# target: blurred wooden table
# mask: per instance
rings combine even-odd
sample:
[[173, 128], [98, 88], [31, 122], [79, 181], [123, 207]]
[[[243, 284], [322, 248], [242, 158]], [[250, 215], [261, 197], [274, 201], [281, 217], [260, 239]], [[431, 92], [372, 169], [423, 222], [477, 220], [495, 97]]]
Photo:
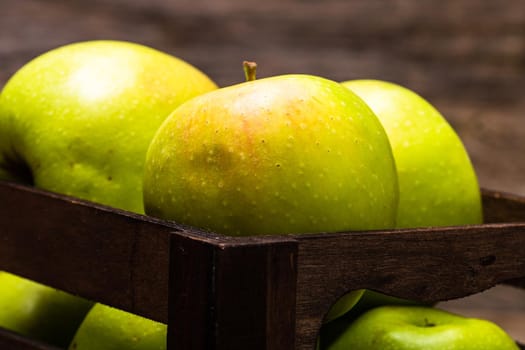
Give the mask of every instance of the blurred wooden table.
[[[445, 115], [464, 141], [478, 173], [481, 186], [525, 195], [525, 8], [521, 0], [465, 1], [443, 0], [438, 2], [410, 0], [383, 1], [379, 0], [358, 1], [254, 0], [204, 0], [200, 1], [124, 0], [61, 1], [57, 0], [0, 0], [0, 87], [21, 66], [31, 58], [54, 47], [74, 41], [97, 39], [119, 39], [139, 42], [160, 49], [187, 60], [207, 73], [222, 86], [244, 80], [240, 61], [247, 59], [259, 61], [259, 77], [288, 73], [306, 73], [320, 75], [340, 81], [359, 78], [377, 78], [397, 82], [417, 91], [431, 101]], [[510, 288], [498, 287], [481, 294], [442, 305], [448, 309], [495, 320], [517, 338], [525, 343], [525, 292]]]

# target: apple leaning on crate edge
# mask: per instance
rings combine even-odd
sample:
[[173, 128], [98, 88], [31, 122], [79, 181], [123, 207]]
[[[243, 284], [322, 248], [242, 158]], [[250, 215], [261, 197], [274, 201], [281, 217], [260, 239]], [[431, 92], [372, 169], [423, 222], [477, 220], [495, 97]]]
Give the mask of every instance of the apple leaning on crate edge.
[[473, 318], [468, 318], [441, 310], [436, 308], [420, 306], [381, 306], [368, 311], [332, 335], [330, 342], [321, 344], [320, 350], [442, 350], [519, 350], [518, 346], [510, 336], [498, 326], [490, 321]]
[[[18, 182], [143, 214], [142, 193], [142, 176], [144, 160], [148, 145], [156, 130], [173, 109], [188, 99], [218, 87], [205, 74], [186, 62], [163, 52], [136, 43], [100, 40], [70, 44], [47, 52], [26, 64], [10, 78], [0, 94], [0, 179]], [[33, 328], [49, 328], [53, 322], [58, 330], [62, 321], [56, 319], [56, 312], [45, 314], [16, 313], [17, 308], [24, 309], [24, 302], [15, 298], [4, 300], [1, 296], [11, 294], [7, 288], [16, 288], [3, 283], [0, 287], [0, 304], [7, 303], [14, 317], [2, 317], [0, 326], [16, 331], [25, 332], [20, 315], [26, 315]], [[30, 289], [36, 294], [45, 294], [46, 298], [37, 301], [34, 310], [50, 310], [43, 303], [59, 303], [64, 300], [63, 295], [56, 292], [56, 301], [45, 287], [36, 285]], [[86, 301], [76, 298], [69, 298], [71, 310], [83, 310], [82, 319], [87, 311], [79, 307]], [[39, 331], [35, 331], [35, 337], [41, 337]]]
[[[199, 96], [179, 106], [166, 120], [158, 130], [147, 153], [143, 188], [145, 209], [147, 214], [229, 235], [256, 235], [313, 233], [392, 228], [395, 224], [398, 200], [398, 183], [392, 151], [386, 134], [377, 117], [361, 99], [337, 82], [311, 75], [285, 75], [255, 80], [254, 67], [245, 62], [247, 82], [219, 89]], [[332, 317], [342, 314], [360, 298], [362, 291], [355, 291], [352, 296], [331, 311]]]

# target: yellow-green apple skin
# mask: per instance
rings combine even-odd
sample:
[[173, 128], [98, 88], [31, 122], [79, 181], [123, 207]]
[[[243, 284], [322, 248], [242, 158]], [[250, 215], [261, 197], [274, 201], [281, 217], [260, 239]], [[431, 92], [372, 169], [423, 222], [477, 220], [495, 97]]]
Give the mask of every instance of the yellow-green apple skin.
[[[67, 45], [50, 51], [29, 62], [10, 78], [0, 95], [0, 179], [32, 184], [40, 188], [69, 195], [143, 214], [142, 193], [142, 175], [145, 156], [149, 142], [164, 119], [180, 104], [196, 95], [216, 89], [216, 85], [202, 72], [182, 60], [143, 45], [118, 41], [90, 41]], [[47, 322], [51, 328], [56, 319], [39, 319], [41, 314], [25, 312], [26, 302], [12, 294], [6, 284], [0, 302], [11, 305], [2, 317], [20, 320], [10, 329], [24, 332], [24, 323]], [[51, 295], [37, 299], [40, 289], [26, 281], [28, 299], [34, 290], [34, 310], [47, 309], [54, 303], [63, 303], [63, 298], [57, 294], [57, 301]], [[84, 301], [71, 298], [69, 307], [75, 311]]]
[[329, 350], [443, 350], [520, 350], [516, 344], [505, 331], [495, 324], [487, 320], [465, 317], [447, 312], [436, 308], [411, 306], [382, 306], [369, 311], [347, 325], [346, 329], [328, 345], [323, 345], [320, 349]]
[[367, 105], [353, 93], [333, 81], [311, 75], [284, 75], [247, 82], [213, 91], [192, 99], [176, 109], [159, 129], [148, 150], [144, 178], [144, 199], [147, 214], [229, 235], [293, 234], [376, 229], [392, 227], [395, 222], [398, 194], [396, 171], [388, 139], [379, 121]]
[[129, 42], [102, 40], [75, 43], [54, 49], [30, 61], [12, 76], [0, 94], [0, 178], [33, 183], [36, 187], [81, 198], [135, 212], [143, 213], [142, 194], [142, 176], [144, 160], [148, 145], [157, 129], [166, 117], [181, 103], [197, 95], [215, 89], [216, 85], [204, 73], [182, 60], [152, 48]]
[[21, 334], [63, 348], [68, 346], [77, 329], [92, 306], [92, 302], [6, 272], [0, 271], [0, 327], [16, 331]]
[[165, 350], [167, 346], [167, 325], [101, 304], [96, 304], [90, 311], [78, 329], [68, 349], [75, 350]]
[[356, 290], [349, 292], [337, 300], [330, 308], [323, 319], [323, 323], [327, 323], [332, 321], [342, 316], [349, 311], [361, 303], [361, 301], [365, 295], [366, 290], [362, 289], [360, 290]]
[[344, 82], [343, 85], [361, 97], [371, 108], [381, 121], [389, 137], [397, 167], [400, 191], [398, 214], [396, 227], [401, 228], [431, 226], [444, 226], [478, 224], [482, 222], [482, 211], [480, 191], [475, 172], [463, 143], [445, 118], [426, 100], [411, 90], [393, 83], [377, 80], [353, 80]]
[[366, 290], [358, 301], [355, 305], [355, 309], [351, 312], [358, 314], [362, 313], [372, 308], [385, 305], [397, 305], [404, 306], [402, 305], [410, 306], [421, 305], [421, 306], [425, 305], [430, 306], [436, 303], [429, 302], [425, 303], [414, 300], [412, 300], [390, 296], [376, 291], [370, 290]]
[[[179, 107], [163, 125], [155, 137], [148, 152], [144, 184], [145, 211], [149, 214], [230, 235], [247, 235], [328, 232], [387, 228], [394, 225], [398, 194], [396, 174], [389, 143], [379, 122], [367, 106], [357, 97], [331, 81], [317, 77], [302, 75], [287, 75], [244, 83], [200, 96]], [[348, 295], [329, 311], [327, 319], [335, 318], [353, 306], [363, 292], [356, 291]]]
[[[396, 224], [396, 228], [464, 225], [482, 223], [482, 208], [480, 191], [476, 174], [462, 141], [440, 112], [421, 96], [410, 90], [397, 84], [378, 80], [352, 80], [341, 83], [363, 99], [377, 115], [384, 127], [391, 143], [398, 173], [399, 189], [399, 204]], [[369, 307], [384, 304], [405, 304], [413, 302], [366, 291], [358, 306]]]

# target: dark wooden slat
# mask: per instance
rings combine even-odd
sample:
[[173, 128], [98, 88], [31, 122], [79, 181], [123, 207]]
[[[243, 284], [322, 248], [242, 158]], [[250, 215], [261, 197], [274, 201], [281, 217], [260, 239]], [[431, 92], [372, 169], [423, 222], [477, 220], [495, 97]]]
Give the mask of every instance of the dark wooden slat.
[[84, 297], [167, 323], [169, 261], [169, 234], [174, 228], [153, 223], [140, 216], [13, 184], [0, 184], [0, 220], [2, 224], [0, 239], [0, 268], [75, 294], [81, 291]]
[[[8, 183], [0, 183], [0, 222], [4, 223], [0, 237], [0, 267], [47, 284], [139, 314], [162, 321], [167, 321], [167, 311], [170, 304], [170, 347], [221, 350], [249, 346], [254, 349], [311, 349], [324, 314], [335, 300], [349, 290], [366, 288], [405, 298], [434, 301], [465, 296], [525, 276], [525, 252], [518, 249], [525, 239], [525, 222], [456, 227], [264, 237], [228, 237], [202, 232], [167, 222], [132, 214], [54, 194]], [[522, 197], [484, 191], [484, 203], [491, 203], [490, 211], [498, 211], [497, 220], [519, 219], [525, 205]]]
[[486, 223], [509, 222], [525, 222], [525, 197], [512, 194], [492, 190], [484, 189], [483, 192], [483, 198], [484, 220]]
[[172, 298], [169, 308], [169, 312], [168, 347], [175, 349], [214, 349], [211, 344], [213, 339], [213, 317], [214, 311], [210, 303], [212, 292], [213, 277], [211, 268], [214, 258], [214, 247], [197, 239], [186, 239], [180, 236], [174, 236], [171, 241], [171, 250], [172, 254], [170, 274], [170, 294]]
[[174, 349], [231, 350], [241, 349], [268, 350], [286, 350], [294, 348], [295, 334], [295, 295], [297, 243], [293, 240], [279, 238], [247, 239], [238, 239], [227, 238], [212, 245], [200, 236], [189, 234], [186, 238], [181, 235], [173, 235], [172, 242], [172, 274], [173, 307], [170, 311], [170, 318], [173, 322], [173, 330], [169, 336], [169, 343]]
[[[523, 241], [525, 233], [525, 223], [517, 224], [495, 224], [491, 225], [368, 232], [343, 233], [312, 236], [294, 236], [299, 245], [298, 263], [296, 349], [312, 349], [323, 316], [331, 303], [348, 290], [366, 288], [405, 298], [435, 301], [465, 296], [488, 288], [518, 276], [524, 276], [525, 260], [524, 254], [514, 254], [516, 245]], [[499, 211], [499, 219], [505, 221], [525, 212], [524, 200], [520, 197], [488, 191], [484, 191], [484, 202], [490, 200], [494, 209]], [[239, 323], [231, 319], [223, 319], [217, 323], [220, 327], [234, 327]], [[241, 243], [247, 240], [265, 242], [268, 237], [240, 239]], [[210, 249], [206, 256], [213, 256], [216, 250]], [[505, 207], [514, 209], [505, 216]], [[223, 238], [224, 242], [234, 242], [234, 239]], [[237, 261], [247, 262], [246, 258], [238, 257]], [[235, 281], [230, 281], [227, 286], [236, 285]], [[235, 254], [243, 255], [242, 251], [237, 250]], [[231, 339], [239, 339], [233, 334]], [[225, 265], [218, 263], [217, 268]], [[228, 299], [220, 298], [223, 303]], [[235, 301], [242, 301], [242, 296]]]
[[35, 341], [21, 335], [2, 328], [0, 328], [0, 349], [5, 350], [62, 350], [62, 349]]
[[525, 251], [515, 248], [523, 245], [525, 237], [525, 223], [515, 224], [496, 224], [479, 226], [383, 232], [348, 233], [336, 235], [297, 237], [299, 244], [298, 290], [305, 293], [298, 293], [297, 318], [298, 326], [297, 331], [298, 349], [311, 349], [324, 314], [332, 303], [347, 291], [364, 288], [403, 298], [425, 301], [445, 300], [466, 296], [483, 290], [513, 278], [522, 277], [525, 273]]
[[296, 242], [281, 240], [273, 242], [269, 241], [255, 245], [250, 245], [218, 251], [217, 280], [217, 295], [216, 304], [218, 320], [235, 326], [222, 329], [217, 340], [217, 349], [223, 350], [236, 349], [286, 350], [294, 347], [295, 311], [296, 256], [297, 252], [297, 246]]

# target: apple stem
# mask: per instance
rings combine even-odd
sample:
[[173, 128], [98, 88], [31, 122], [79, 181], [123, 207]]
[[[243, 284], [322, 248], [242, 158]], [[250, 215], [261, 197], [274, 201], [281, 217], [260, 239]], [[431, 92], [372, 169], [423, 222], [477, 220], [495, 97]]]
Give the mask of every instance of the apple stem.
[[246, 81], [252, 81], [256, 80], [256, 75], [257, 63], [252, 61], [243, 61], [243, 67], [245, 75]]

